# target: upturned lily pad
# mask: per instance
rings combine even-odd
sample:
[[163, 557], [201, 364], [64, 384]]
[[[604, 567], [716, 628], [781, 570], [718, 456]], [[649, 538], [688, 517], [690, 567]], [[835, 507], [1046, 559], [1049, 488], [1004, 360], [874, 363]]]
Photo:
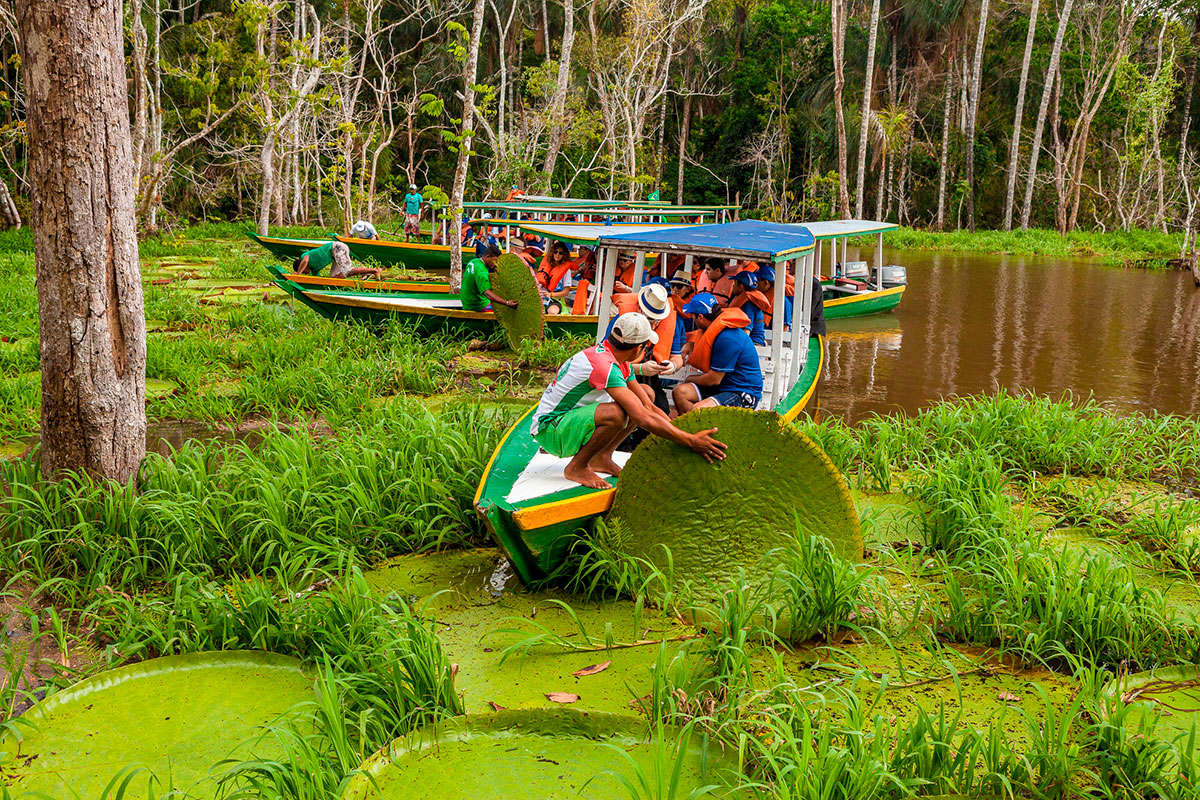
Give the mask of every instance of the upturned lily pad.
[[1153, 714], [1160, 715], [1155, 730], [1158, 738], [1169, 740], [1179, 733], [1187, 733], [1200, 723], [1200, 665], [1188, 665], [1164, 668], [1126, 675], [1109, 683], [1105, 690], [1108, 695], [1117, 697], [1125, 704], [1139, 704], [1130, 713], [1127, 723], [1132, 730]]
[[106, 672], [83, 681], [35, 706], [18, 721], [21, 742], [12, 733], [0, 741], [0, 776], [15, 796], [37, 792], [47, 797], [100, 797], [111, 779], [122, 770], [139, 770], [126, 796], [144, 797], [153, 774], [159, 796], [168, 782], [196, 799], [214, 797], [223, 759], [275, 753], [274, 739], [263, 735], [263, 728], [290, 715], [298, 704], [311, 698], [311, 680], [302, 675], [298, 660], [262, 652], [213, 652], [160, 658]]
[[620, 556], [647, 561], [679, 584], [687, 583], [700, 598], [739, 572], [768, 577], [772, 559], [793, 543], [797, 533], [822, 535], [829, 540], [833, 552], [846, 559], [861, 560], [864, 551], [859, 520], [850, 492], [838, 470], [818, 445], [775, 413], [726, 408], [699, 409], [676, 419], [677, 426], [692, 433], [715, 428], [714, 437], [728, 445], [725, 461], [710, 464], [692, 450], [654, 436], [637, 447], [621, 473], [612, 509], [608, 516], [610, 541], [605, 544]]
[[[354, 777], [342, 800], [405, 800], [418, 797], [435, 797], [444, 800], [505, 800], [509, 798], [537, 798], [541, 800], [607, 800], [628, 795], [618, 775], [637, 783], [634, 767], [653, 777], [657, 760], [669, 775], [680, 736], [678, 729], [666, 728], [665, 745], [652, 741], [645, 722], [627, 716], [560, 710], [507, 711], [459, 717], [400, 738], [364, 764], [364, 774]], [[699, 735], [692, 736], [683, 757], [683, 767], [677, 797], [688, 797], [695, 788], [724, 785], [731, 778], [736, 782], [731, 764], [714, 749], [704, 749]], [[729, 792], [717, 789], [706, 797], [730, 797]]]
[[521, 342], [528, 339], [539, 340], [543, 338], [544, 328], [543, 310], [539, 293], [532, 273], [524, 261], [516, 255], [508, 254], [499, 257], [496, 269], [491, 278], [492, 289], [503, 298], [516, 301], [519, 305], [514, 310], [500, 305], [493, 305], [498, 319], [506, 334], [510, 347], [518, 349]]
[[146, 380], [146, 397], [149, 399], [158, 399], [175, 394], [180, 388], [179, 384], [171, 380], [163, 378], [148, 378]]

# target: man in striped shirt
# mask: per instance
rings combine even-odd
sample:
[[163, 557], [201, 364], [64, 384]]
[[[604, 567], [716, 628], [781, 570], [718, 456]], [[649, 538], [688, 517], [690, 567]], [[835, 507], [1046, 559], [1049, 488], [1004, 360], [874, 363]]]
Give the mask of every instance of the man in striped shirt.
[[637, 427], [690, 448], [710, 462], [724, 459], [726, 445], [713, 438], [716, 428], [694, 434], [678, 429], [664, 412], [654, 406], [652, 393], [636, 382], [631, 366], [645, 348], [658, 342], [646, 316], [631, 311], [619, 317], [604, 342], [576, 353], [561, 366], [556, 377], [544, 392], [533, 415], [531, 433], [545, 451], [561, 458], [571, 458], [563, 472], [567, 479], [595, 489], [608, 489], [609, 483], [597, 473], [617, 475], [621, 468], [611, 457], [617, 446]]

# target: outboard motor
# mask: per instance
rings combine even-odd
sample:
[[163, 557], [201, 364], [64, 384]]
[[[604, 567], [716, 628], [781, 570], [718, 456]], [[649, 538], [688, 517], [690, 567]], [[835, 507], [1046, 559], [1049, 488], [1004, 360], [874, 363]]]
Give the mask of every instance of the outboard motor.
[[870, 275], [870, 270], [866, 261], [851, 261], [841, 265], [839, 277], [857, 281], [866, 282]]
[[879, 278], [882, 277], [882, 287], [886, 289], [904, 285], [907, 284], [906, 267], [897, 265], [886, 265], [881, 268], [872, 268], [869, 283], [872, 287], [880, 285]]

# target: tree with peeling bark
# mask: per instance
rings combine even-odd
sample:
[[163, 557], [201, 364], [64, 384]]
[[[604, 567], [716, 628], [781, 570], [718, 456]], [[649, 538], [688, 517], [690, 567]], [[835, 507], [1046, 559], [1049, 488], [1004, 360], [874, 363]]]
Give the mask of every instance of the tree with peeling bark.
[[965, 167], [966, 199], [969, 230], [974, 233], [976, 229], [975, 206], [975, 174], [974, 170], [975, 154], [976, 129], [978, 114], [983, 55], [991, 0], [981, 0], [978, 27], [971, 78], [968, 104], [965, 152]]
[[[461, 121], [461, 136], [457, 144], [457, 162], [450, 200], [451, 220], [458, 220], [462, 213], [474, 125], [476, 80], [480, 43], [487, 0], [475, 0], [472, 26], [465, 49], [460, 44], [457, 50], [463, 60], [463, 107]], [[463, 263], [461, 241], [459, 236], [451, 236], [450, 292], [457, 293], [461, 285]]]
[[868, 137], [870, 129], [873, 80], [881, 3], [880, 0], [873, 0], [868, 31], [868, 42], [861, 113], [859, 144], [857, 158], [857, 175], [855, 205], [855, 216], [861, 219], [864, 213], [865, 195], [865, 170], [866, 166]]
[[41, 421], [43, 473], [49, 475], [79, 470], [100, 478], [124, 481], [135, 480], [146, 448], [145, 386], [146, 334], [136, 235], [134, 173], [125, 71], [121, 2], [100, 0], [86, 4], [56, 0], [17, 0], [16, 14], [28, 95], [28, 151], [40, 323], [42, 400]]
[[1040, 0], [1032, 0], [1017, 97], [1015, 105], [1013, 128], [1010, 146], [1006, 185], [1006, 192], [1004, 208], [1004, 231], [1011, 231], [1012, 225], [1014, 199], [1018, 173], [1018, 165], [1024, 108], [1032, 55], [1037, 25]]

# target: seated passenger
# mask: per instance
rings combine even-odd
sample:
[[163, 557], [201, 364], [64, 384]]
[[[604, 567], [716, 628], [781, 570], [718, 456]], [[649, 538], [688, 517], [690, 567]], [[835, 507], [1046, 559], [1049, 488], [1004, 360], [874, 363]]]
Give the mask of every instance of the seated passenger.
[[675, 427], [667, 416], [652, 404], [649, 393], [637, 383], [630, 366], [646, 346], [658, 343], [647, 318], [637, 312], [619, 316], [604, 342], [576, 353], [560, 367], [555, 378], [545, 390], [533, 415], [530, 432], [541, 447], [554, 456], [571, 459], [564, 469], [564, 478], [591, 488], [606, 489], [610, 485], [597, 473], [618, 474], [621, 468], [612, 458], [617, 445], [638, 427], [692, 449], [710, 462], [724, 459], [726, 446], [712, 437], [716, 428], [692, 434]]
[[344, 242], [333, 240], [303, 253], [293, 263], [293, 271], [298, 274], [308, 274], [317, 276], [329, 265], [331, 278], [349, 278], [361, 275], [371, 275], [378, 279], [382, 273], [381, 269], [365, 267], [354, 267], [351, 262], [349, 247]]
[[712, 257], [705, 260], [702, 274], [696, 285], [697, 291], [714, 295], [722, 307], [727, 306], [730, 300], [732, 292], [733, 276], [739, 269], [735, 266], [731, 267], [725, 259]]
[[[775, 281], [776, 275], [774, 268], [768, 265], [762, 266], [757, 270], [758, 280], [758, 290], [768, 301], [769, 307], [766, 312], [768, 318], [772, 317], [774, 312]], [[793, 299], [785, 290], [784, 303], [784, 326], [786, 330], [790, 330], [790, 324], [792, 319]], [[771, 324], [768, 320], [767, 325]]]
[[714, 295], [700, 292], [684, 306], [684, 311], [693, 315], [702, 333], [695, 343], [688, 364], [702, 373], [689, 377], [675, 387], [673, 397], [677, 413], [683, 414], [697, 407], [722, 406], [755, 409], [760, 399], [763, 388], [763, 379], [757, 351], [748, 334], [749, 318], [741, 309], [722, 309]]
[[464, 266], [460, 294], [460, 299], [464, 310], [473, 311], [492, 311], [492, 303], [512, 308], [517, 308], [517, 301], [504, 299], [491, 289], [490, 274], [495, 270], [497, 261], [502, 254], [498, 245], [492, 244], [487, 246], [480, 257], [473, 259]]
[[636, 266], [636, 262], [633, 255], [626, 253], [619, 253], [617, 261], [617, 270], [614, 280], [613, 293], [630, 293], [633, 291], [634, 277]]
[[671, 300], [685, 336], [685, 346], [683, 352], [685, 360], [690, 353], [692, 344], [698, 331], [692, 316], [683, 310], [686, 304], [695, 293], [695, 289], [686, 275], [680, 275], [670, 280]]
[[765, 323], [766, 312], [770, 310], [770, 304], [766, 297], [756, 289], [758, 281], [755, 273], [743, 271], [734, 276], [733, 293], [729, 308], [740, 308], [748, 316], [750, 323], [748, 331], [752, 342], [757, 345], [765, 345]]
[[585, 245], [580, 247], [580, 255], [575, 262], [575, 290], [572, 302], [571, 313], [577, 315], [586, 314], [589, 298], [589, 292], [596, 275], [596, 256], [594, 248]]

